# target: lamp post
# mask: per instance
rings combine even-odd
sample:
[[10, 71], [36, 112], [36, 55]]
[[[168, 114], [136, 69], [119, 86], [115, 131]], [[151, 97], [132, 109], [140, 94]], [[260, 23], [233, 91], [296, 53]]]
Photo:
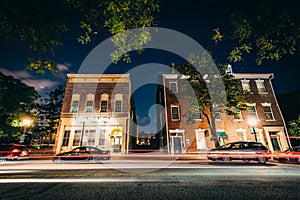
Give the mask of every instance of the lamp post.
[[28, 127], [31, 123], [31, 120], [29, 119], [23, 119], [22, 122], [23, 127], [24, 125], [24, 129], [23, 134], [20, 139], [20, 143], [24, 143], [25, 138], [26, 134], [25, 136], [27, 125]]
[[255, 129], [256, 121], [257, 120], [252, 118], [248, 120], [248, 124], [250, 127], [250, 133], [253, 134], [254, 134], [255, 140], [257, 143], [257, 137]]

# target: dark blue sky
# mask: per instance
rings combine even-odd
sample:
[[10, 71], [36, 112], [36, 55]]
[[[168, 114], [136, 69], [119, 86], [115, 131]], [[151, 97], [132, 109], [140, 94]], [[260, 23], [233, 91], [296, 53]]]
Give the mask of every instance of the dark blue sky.
[[[105, 37], [99, 39], [90, 44], [83, 46], [76, 41], [77, 34], [68, 33], [64, 36], [65, 46], [55, 49], [55, 58], [59, 66], [60, 71], [57, 73], [47, 73], [43, 75], [28, 71], [24, 71], [24, 67], [30, 54], [25, 48], [16, 47], [14, 44], [7, 42], [1, 42], [0, 51], [0, 71], [14, 76], [27, 84], [35, 87], [42, 95], [57, 87], [57, 85], [65, 83], [67, 73], [76, 73], [81, 64], [90, 51], [100, 43]], [[182, 1], [162, 0], [160, 11], [157, 18], [158, 26], [175, 30], [180, 32], [194, 39], [206, 49], [212, 52], [213, 58], [216, 62], [227, 63], [226, 57], [230, 48], [226, 43], [216, 46], [211, 39], [214, 28], [218, 27], [222, 28], [224, 24], [228, 23], [229, 17], [223, 14], [224, 10], [221, 4], [211, 5], [209, 9], [203, 9], [202, 5], [197, 1], [188, 0]], [[276, 93], [280, 94], [292, 92], [300, 89], [300, 69], [298, 65], [300, 58], [299, 54], [291, 56], [287, 56], [278, 62], [270, 62], [266, 63], [261, 66], [257, 66], [254, 62], [255, 58], [250, 56], [245, 61], [237, 63], [231, 63], [234, 72], [242, 72], [246, 73], [257, 72], [261, 72], [274, 73], [273, 85]], [[167, 66], [171, 63], [181, 64], [185, 61], [175, 55], [165, 52], [150, 50], [146, 50], [142, 55], [133, 54], [133, 62], [128, 64], [121, 61], [118, 65], [112, 64], [109, 73], [125, 73], [134, 67], [149, 63], [156, 63]], [[144, 117], [150, 113], [149, 109], [155, 100], [155, 91], [153, 90], [155, 86], [150, 84], [143, 87], [136, 91], [135, 95], [137, 104], [140, 108], [137, 116]], [[152, 78], [155, 78], [159, 71], [152, 70]], [[145, 90], [148, 96], [145, 96]], [[144, 101], [147, 97], [148, 101]]]

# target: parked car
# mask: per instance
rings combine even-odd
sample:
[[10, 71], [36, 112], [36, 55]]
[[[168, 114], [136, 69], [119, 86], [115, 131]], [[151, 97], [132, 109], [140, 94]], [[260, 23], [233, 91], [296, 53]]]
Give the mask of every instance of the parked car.
[[29, 159], [29, 151], [26, 145], [16, 144], [1, 144], [0, 147], [0, 161], [7, 161], [20, 160]]
[[260, 163], [266, 163], [272, 156], [271, 152], [261, 143], [257, 142], [248, 142], [240, 141], [242, 142], [237, 142], [229, 143], [221, 147], [209, 150], [207, 153], [207, 157], [208, 159], [213, 161], [222, 160], [228, 162], [232, 160], [243, 160], [249, 162], [251, 159]]
[[102, 160], [110, 160], [111, 158], [110, 151], [103, 150], [96, 147], [90, 146], [83, 146], [75, 148], [73, 150], [55, 155], [52, 159], [53, 162], [70, 161], [86, 161], [99, 162]]
[[273, 159], [278, 161], [281, 162], [295, 162], [300, 163], [300, 146], [297, 146], [290, 148], [282, 152], [278, 152], [274, 153], [273, 158]]

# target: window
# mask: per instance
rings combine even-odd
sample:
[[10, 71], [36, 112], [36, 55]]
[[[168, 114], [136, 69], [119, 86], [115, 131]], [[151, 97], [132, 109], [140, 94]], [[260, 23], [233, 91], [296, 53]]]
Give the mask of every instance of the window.
[[246, 92], [251, 92], [250, 81], [251, 80], [241, 80], [242, 86], [243, 91]]
[[199, 112], [195, 112], [195, 120], [202, 120], [202, 118], [201, 111], [197, 111]]
[[100, 112], [108, 112], [108, 95], [107, 94], [103, 94], [101, 95], [100, 108]]
[[122, 95], [121, 94], [117, 94], [116, 96], [115, 94], [115, 109], [114, 107], [115, 112], [122, 112]]
[[78, 111], [79, 105], [80, 95], [78, 94], [74, 94], [72, 95], [72, 99], [71, 103], [72, 102], [70, 110], [71, 113], [77, 113]]
[[233, 117], [234, 115], [234, 120], [242, 120], [242, 114], [240, 109], [236, 108], [235, 108], [231, 111], [234, 113]]
[[267, 91], [265, 87], [264, 82], [263, 80], [256, 80], [256, 83], [258, 91], [259, 94], [266, 93], [267, 93]]
[[271, 105], [267, 103], [263, 103], [265, 104], [262, 104], [263, 109], [266, 120], [274, 120], [273, 113], [272, 112]]
[[86, 104], [86, 111], [87, 113], [90, 112], [88, 113], [93, 112], [93, 101], [87, 101]]
[[238, 129], [237, 131], [236, 129], [236, 133], [237, 135], [238, 141], [246, 141], [246, 130], [244, 129]]
[[95, 145], [95, 136], [96, 130], [85, 130], [85, 132], [83, 136], [82, 144], [85, 145]]
[[220, 120], [221, 120], [221, 115], [219, 111], [215, 111], [214, 114], [215, 119]]
[[178, 93], [178, 91], [177, 82], [169, 82], [169, 88], [172, 93]]
[[179, 121], [180, 120], [179, 111], [179, 106], [171, 106], [171, 113], [172, 121]]
[[259, 119], [257, 118], [257, 114], [256, 110], [255, 105], [249, 105], [248, 108], [248, 115], [250, 116], [247, 116], [251, 119]]
[[115, 103], [115, 112], [120, 112], [122, 111], [121, 107], [122, 109], [121, 104], [122, 106], [122, 101], [118, 100], [116, 100]]
[[81, 138], [81, 130], [75, 130], [74, 135], [73, 146], [79, 146]]
[[70, 134], [70, 130], [66, 130], [64, 133], [64, 136], [62, 146], [68, 146], [69, 142]]
[[99, 145], [100, 147], [104, 147], [105, 146], [106, 136], [106, 129], [100, 129], [99, 141]]
[[86, 98], [86, 112], [89, 113], [93, 112], [94, 97], [94, 95], [92, 94], [88, 94]]

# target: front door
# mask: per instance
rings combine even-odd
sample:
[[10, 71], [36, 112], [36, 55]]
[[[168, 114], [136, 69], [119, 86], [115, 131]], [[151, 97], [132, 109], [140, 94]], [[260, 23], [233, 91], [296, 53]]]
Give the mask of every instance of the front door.
[[172, 136], [171, 139], [171, 150], [172, 154], [182, 154], [183, 152], [183, 137], [181, 136]]

